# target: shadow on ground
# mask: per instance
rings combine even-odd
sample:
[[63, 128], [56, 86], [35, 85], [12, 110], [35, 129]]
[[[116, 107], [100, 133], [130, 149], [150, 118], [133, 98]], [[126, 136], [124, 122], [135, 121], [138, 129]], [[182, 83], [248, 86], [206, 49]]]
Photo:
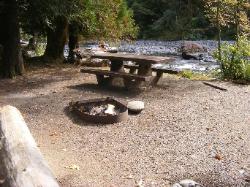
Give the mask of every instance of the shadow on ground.
[[115, 97], [122, 97], [133, 98], [139, 95], [144, 91], [146, 90], [140, 89], [133, 89], [129, 90], [125, 88], [121, 87], [113, 87], [107, 86], [107, 87], [96, 85], [98, 84], [93, 84], [85, 83], [87, 84], [82, 84], [70, 86], [67, 87], [70, 89], [74, 89], [80, 91], [88, 91], [101, 94], [104, 95], [110, 95], [111, 92], [112, 94], [112, 96]]

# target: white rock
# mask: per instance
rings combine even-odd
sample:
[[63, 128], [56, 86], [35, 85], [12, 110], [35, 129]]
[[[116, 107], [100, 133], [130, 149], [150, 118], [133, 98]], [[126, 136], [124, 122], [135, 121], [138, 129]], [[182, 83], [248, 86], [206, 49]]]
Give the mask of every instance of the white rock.
[[127, 104], [128, 109], [132, 112], [140, 112], [145, 108], [144, 103], [145, 102], [139, 101], [132, 101], [128, 102], [128, 106]]
[[192, 180], [188, 179], [186, 179], [179, 182], [179, 184], [183, 187], [200, 187], [200, 185], [196, 182]]
[[173, 187], [183, 187], [178, 183], [176, 183], [171, 186]]
[[137, 184], [136, 187], [144, 187], [142, 178]]

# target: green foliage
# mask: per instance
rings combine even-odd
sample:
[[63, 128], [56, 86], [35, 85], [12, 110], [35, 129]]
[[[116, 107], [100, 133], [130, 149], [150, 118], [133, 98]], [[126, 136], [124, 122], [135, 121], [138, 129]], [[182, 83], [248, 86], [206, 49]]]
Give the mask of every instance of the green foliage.
[[38, 43], [36, 46], [35, 50], [35, 54], [38, 56], [40, 56], [44, 55], [45, 50], [46, 48], [46, 44], [44, 43]]
[[83, 0], [23, 0], [19, 7], [22, 7], [21, 15], [20, 16], [21, 26], [23, 30], [30, 34], [38, 33], [43, 34], [47, 33], [46, 32], [48, 27], [50, 28], [54, 28], [55, 26], [55, 22], [58, 16], [62, 16], [66, 17], [70, 20], [72, 20], [76, 14], [77, 15], [83, 8], [84, 10], [84, 4]]
[[222, 28], [233, 29], [236, 37], [236, 39], [241, 35], [249, 34], [250, 32], [250, 25], [249, 16], [248, 14], [250, 10], [250, 5], [249, 0], [204, 0], [204, 2], [206, 9], [206, 15], [209, 19], [212, 25], [214, 25], [219, 30]]
[[[240, 37], [238, 41], [234, 44], [223, 44], [221, 50], [221, 61], [220, 59], [221, 64], [222, 74], [224, 78], [232, 80], [239, 80], [237, 79], [244, 80], [250, 80], [250, 41], [245, 37]], [[216, 57], [219, 61], [218, 51], [215, 54], [215, 59]]]
[[182, 71], [180, 74], [181, 77], [186, 78], [192, 80], [211, 80], [218, 77], [218, 72], [216, 71], [212, 71], [208, 73], [198, 72], [194, 72], [190, 70], [184, 70], [186, 71]]
[[85, 28], [83, 36], [90, 38], [94, 36], [96, 38], [109, 40], [116, 39], [120, 39], [135, 38], [137, 35], [138, 29], [133, 19], [133, 14], [131, 9], [128, 9], [126, 2], [123, 0], [94, 0], [88, 2], [88, 6], [86, 8], [82, 13], [82, 22], [85, 26]]
[[46, 35], [47, 29], [50, 28], [54, 29], [56, 24], [56, 19], [59, 17], [65, 17], [70, 24], [74, 24], [77, 29], [78, 34], [82, 34], [86, 38], [91, 38], [95, 37], [100, 38], [118, 39], [131, 38], [135, 38], [137, 34], [138, 30], [135, 23], [133, 19], [133, 14], [131, 10], [127, 7], [125, 0], [26, 0], [27, 2], [21, 16], [21, 26], [26, 33], [32, 34], [36, 33]]
[[[206, 29], [209, 24], [207, 19], [204, 13], [204, 5], [201, 0], [167, 0], [127, 0], [130, 7], [133, 9], [136, 22], [140, 28], [140, 38], [155, 38], [175, 40], [178, 39], [185, 39], [196, 38], [198, 39], [206, 34], [207, 30]], [[193, 36], [194, 29], [198, 36]]]
[[[134, 17], [140, 29], [140, 33], [139, 37], [142, 38], [149, 39], [147, 38], [172, 40], [181, 39], [194, 39], [213, 38], [217, 34], [215, 28], [218, 28], [218, 20], [224, 38], [233, 38], [237, 32], [242, 31], [250, 33], [249, 30], [250, 25], [249, 22], [250, 9], [249, 0], [127, 0], [128, 4], [134, 11]], [[238, 29], [235, 28], [236, 22], [239, 26]], [[217, 14], [218, 6], [219, 8], [219, 14]], [[224, 27], [226, 28], [224, 33]]]

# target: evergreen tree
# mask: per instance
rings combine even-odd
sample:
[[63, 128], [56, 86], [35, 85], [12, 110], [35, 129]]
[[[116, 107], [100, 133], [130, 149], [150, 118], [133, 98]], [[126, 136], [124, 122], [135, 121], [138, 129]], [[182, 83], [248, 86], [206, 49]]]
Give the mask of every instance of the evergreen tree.
[[17, 75], [22, 75], [24, 72], [23, 60], [20, 47], [20, 33], [19, 20], [20, 4], [15, 0], [1, 0], [0, 3], [0, 23], [1, 27], [0, 32], [0, 43], [3, 47], [3, 58], [1, 63], [0, 61], [0, 75], [7, 78], [12, 78], [16, 76]]
[[46, 33], [47, 37], [47, 44], [44, 57], [50, 61], [60, 61], [64, 60], [63, 49], [67, 41], [68, 32], [69, 30], [71, 51], [77, 44], [78, 35], [80, 34], [87, 38], [106, 38], [119, 39], [127, 37], [134, 37], [136, 33], [136, 27], [132, 18], [132, 12], [127, 8], [126, 3], [122, 0], [29, 0], [30, 2], [24, 17], [25, 18], [31, 18], [31, 20], [25, 19], [23, 25], [27, 32], [32, 32], [33, 28], [40, 33]]
[[179, 39], [194, 38], [198, 35], [204, 34], [208, 25], [208, 21], [204, 13], [204, 7], [201, 0], [164, 0], [128, 0], [128, 5], [133, 9], [135, 17], [136, 22], [140, 28], [140, 38], [152, 38], [175, 39]]

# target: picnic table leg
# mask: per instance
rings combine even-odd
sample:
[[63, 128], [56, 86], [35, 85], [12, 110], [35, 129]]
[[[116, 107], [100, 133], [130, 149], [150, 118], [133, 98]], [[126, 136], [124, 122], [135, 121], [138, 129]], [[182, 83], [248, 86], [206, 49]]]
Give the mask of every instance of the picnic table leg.
[[[138, 71], [138, 75], [147, 76], [151, 76], [152, 74], [151, 64], [140, 64], [139, 67]], [[125, 78], [124, 83], [127, 88], [139, 88], [140, 86], [144, 84], [144, 82], [140, 81], [134, 81], [127, 79], [126, 80]]]
[[[96, 75], [97, 80], [98, 84], [98, 85], [102, 86], [113, 85], [111, 86], [116, 85], [118, 84], [119, 86], [121, 83], [121, 78], [107, 77], [106, 77], [103, 75]], [[121, 61], [111, 61], [111, 64], [110, 71], [119, 72], [124, 72], [123, 62]]]
[[104, 77], [104, 75], [96, 75], [97, 81], [99, 86], [105, 86], [108, 82], [107, 83], [107, 78]]
[[[123, 64], [123, 61], [111, 61], [111, 64], [110, 71], [117, 72], [123, 72], [121, 73], [125, 72]], [[109, 77], [108, 80], [108, 84], [112, 86], [122, 86], [124, 85], [123, 78], [115, 77]]]
[[157, 85], [158, 81], [162, 78], [163, 74], [163, 72], [161, 72], [157, 71], [156, 74], [156, 75], [153, 79], [150, 84], [153, 86]]
[[146, 64], [144, 65], [140, 64], [139, 67], [138, 71], [138, 75], [147, 76], [152, 76], [152, 73], [151, 64]]
[[111, 71], [120, 72], [124, 72], [124, 70], [123, 61], [111, 61], [111, 70], [110, 68]]

